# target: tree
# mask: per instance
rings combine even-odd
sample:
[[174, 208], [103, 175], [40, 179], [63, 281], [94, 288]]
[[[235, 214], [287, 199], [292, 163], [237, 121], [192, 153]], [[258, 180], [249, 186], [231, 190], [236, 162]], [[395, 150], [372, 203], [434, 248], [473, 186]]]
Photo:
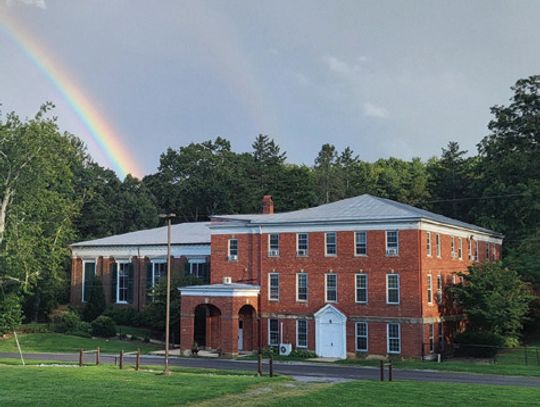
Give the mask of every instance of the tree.
[[467, 317], [472, 331], [500, 335], [508, 339], [515, 339], [519, 337], [530, 302], [532, 298], [529, 287], [520, 280], [518, 273], [505, 267], [499, 262], [490, 262], [471, 266], [468, 273], [460, 273], [464, 280], [463, 284], [458, 285], [452, 288], [452, 292], [456, 301]]
[[335, 146], [330, 144], [324, 144], [315, 160], [314, 172], [317, 185], [317, 193], [320, 203], [328, 203], [340, 199], [343, 195], [343, 181], [341, 177], [339, 177], [338, 156]]

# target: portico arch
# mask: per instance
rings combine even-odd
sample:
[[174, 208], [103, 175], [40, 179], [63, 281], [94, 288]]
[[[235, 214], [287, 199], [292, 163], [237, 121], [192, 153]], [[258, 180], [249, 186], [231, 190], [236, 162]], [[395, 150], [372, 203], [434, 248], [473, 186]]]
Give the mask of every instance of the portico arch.
[[221, 339], [221, 318], [222, 314], [220, 309], [216, 306], [212, 304], [198, 304], [194, 310], [194, 330], [193, 341], [196, 342], [199, 348], [204, 348], [217, 349], [221, 347], [220, 337]]

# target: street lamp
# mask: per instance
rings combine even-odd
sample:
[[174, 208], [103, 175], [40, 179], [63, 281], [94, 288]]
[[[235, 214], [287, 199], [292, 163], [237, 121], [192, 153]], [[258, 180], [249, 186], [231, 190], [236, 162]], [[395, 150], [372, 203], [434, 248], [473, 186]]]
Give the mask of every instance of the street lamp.
[[168, 214], [160, 214], [159, 217], [167, 220], [167, 276], [166, 309], [166, 316], [165, 339], [165, 358], [164, 375], [170, 375], [169, 364], [169, 347], [170, 325], [170, 295], [171, 273], [171, 220], [177, 216], [173, 212]]

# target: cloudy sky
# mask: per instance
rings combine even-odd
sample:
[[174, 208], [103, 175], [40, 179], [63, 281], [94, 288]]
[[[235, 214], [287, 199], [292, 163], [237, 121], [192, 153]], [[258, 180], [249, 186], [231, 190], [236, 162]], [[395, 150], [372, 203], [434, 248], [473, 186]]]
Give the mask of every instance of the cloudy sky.
[[[160, 154], [166, 149], [221, 136], [231, 140], [235, 151], [248, 151], [256, 134], [265, 133], [277, 140], [291, 162], [311, 164], [323, 143], [333, 143], [340, 150], [349, 145], [364, 161], [393, 156], [408, 159], [416, 155], [425, 159], [440, 154], [441, 147], [453, 139], [474, 153], [478, 142], [487, 132], [490, 106], [506, 103], [511, 95], [510, 86], [519, 78], [540, 73], [540, 1], [299, 1], [255, 1], [45, 0], [0, 0], [0, 100], [2, 112], [14, 110], [23, 116], [32, 115], [44, 101], [54, 101], [61, 128], [85, 139], [94, 158], [105, 166], [115, 168], [104, 147], [98, 143], [62, 89], [64, 76], [69, 77], [99, 116], [119, 136], [124, 154], [140, 168], [139, 176], [156, 171]], [[32, 50], [46, 56], [62, 74], [53, 81]]]

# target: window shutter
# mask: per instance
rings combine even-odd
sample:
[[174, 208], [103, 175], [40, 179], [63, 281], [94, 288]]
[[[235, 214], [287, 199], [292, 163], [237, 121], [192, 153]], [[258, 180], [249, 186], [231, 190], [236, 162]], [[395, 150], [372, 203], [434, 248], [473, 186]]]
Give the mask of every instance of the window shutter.
[[111, 286], [111, 302], [113, 303], [117, 302], [116, 291], [117, 293], [117, 264], [114, 260], [110, 265]]
[[127, 293], [128, 298], [127, 300], [129, 304], [133, 304], [134, 288], [134, 272], [133, 263], [128, 263], [128, 295]]
[[186, 258], [186, 261], [184, 265], [184, 275], [186, 276], [190, 274], [190, 264], [188, 260]]
[[147, 302], [150, 302], [152, 298], [152, 266], [153, 266], [152, 262], [148, 262], [147, 264], [146, 271], [146, 296]]

